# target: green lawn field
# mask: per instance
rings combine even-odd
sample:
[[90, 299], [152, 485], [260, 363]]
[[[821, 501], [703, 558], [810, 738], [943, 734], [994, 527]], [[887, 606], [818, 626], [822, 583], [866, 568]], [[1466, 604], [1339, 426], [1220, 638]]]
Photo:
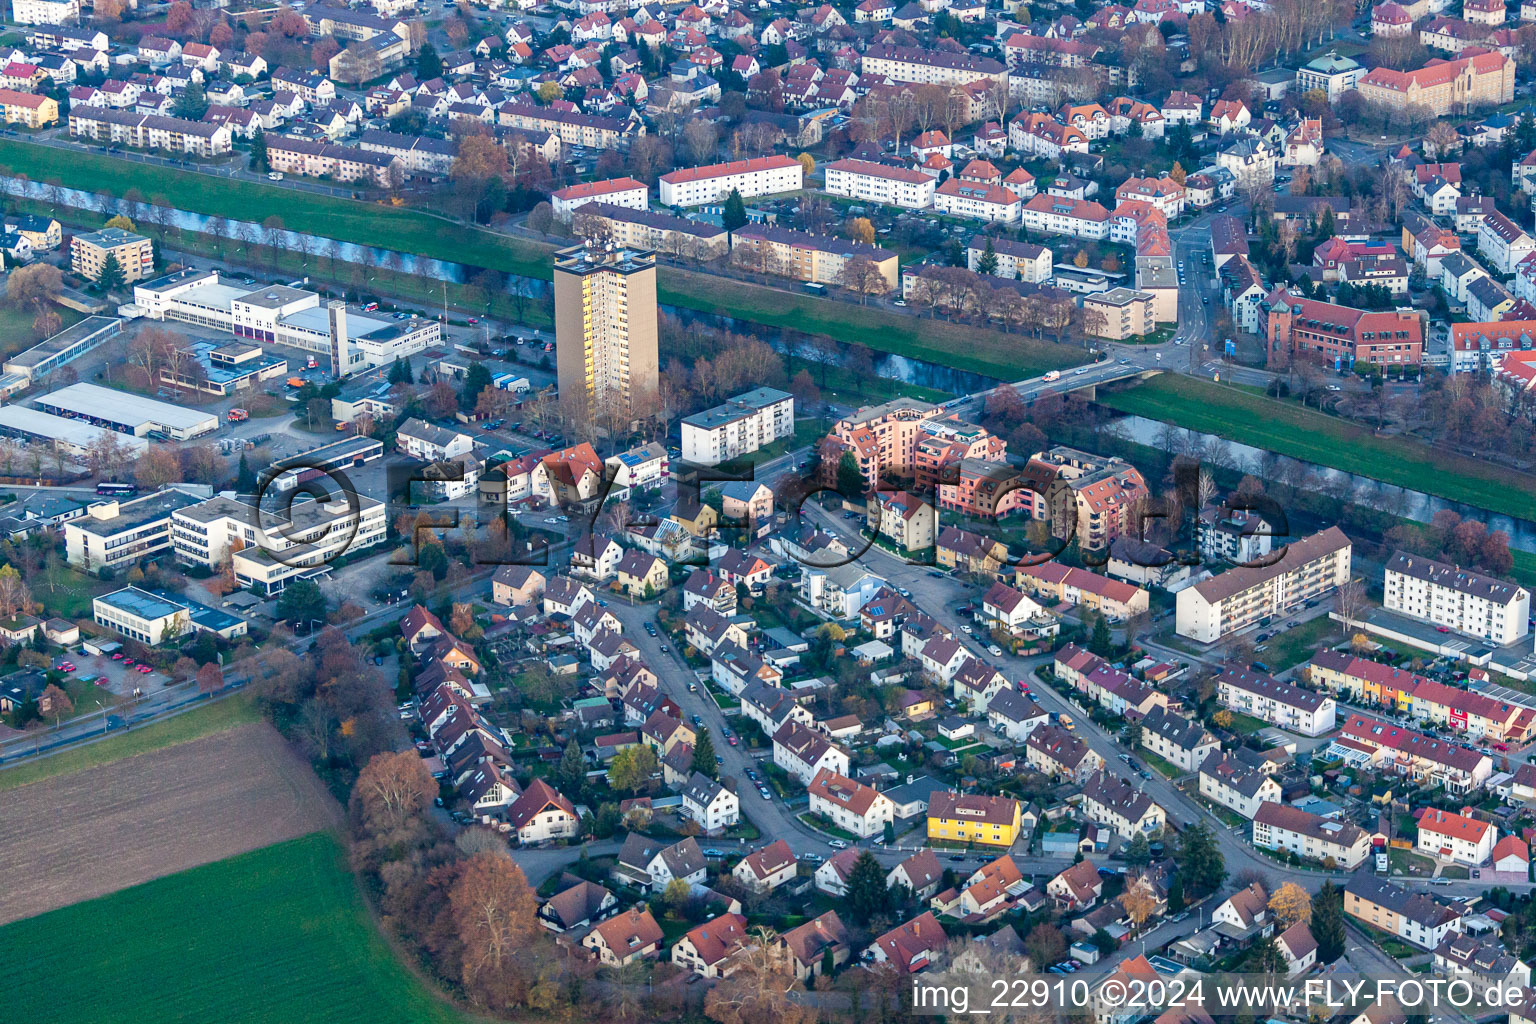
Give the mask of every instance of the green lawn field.
[[1378, 437], [1366, 428], [1286, 402], [1265, 398], [1196, 378], [1165, 372], [1130, 390], [1100, 395], [1099, 402], [1113, 409], [1224, 437], [1230, 440], [1520, 518], [1528, 518], [1536, 495], [1536, 478], [1449, 453], [1439, 452], [1416, 440], [1398, 437]]
[[[285, 227], [345, 241], [375, 245], [448, 261], [549, 280], [551, 245], [451, 222], [420, 210], [316, 194], [273, 185], [148, 165], [102, 154], [40, 146], [13, 139], [0, 139], [0, 173], [24, 174], [33, 180], [119, 195], [134, 189], [151, 202], [161, 199], [185, 210], [233, 219], [262, 220], [276, 216]], [[975, 327], [913, 317], [666, 266], [658, 277], [658, 301], [697, 311], [722, 314], [771, 327], [795, 329], [964, 370], [1012, 380], [1086, 361], [1083, 350]]]
[[367, 1021], [371, 1024], [467, 1024], [474, 1019], [437, 998], [399, 962], [371, 922], [334, 838], [317, 833], [158, 880], [0, 928], [0, 957], [26, 968], [27, 982], [10, 985], [5, 1018], [29, 1024], [70, 1024], [198, 1022], [296, 1024]]
[[66, 774], [181, 743], [261, 720], [261, 716], [247, 696], [238, 695], [228, 697], [157, 722], [90, 743], [0, 769], [0, 793], [43, 779]]

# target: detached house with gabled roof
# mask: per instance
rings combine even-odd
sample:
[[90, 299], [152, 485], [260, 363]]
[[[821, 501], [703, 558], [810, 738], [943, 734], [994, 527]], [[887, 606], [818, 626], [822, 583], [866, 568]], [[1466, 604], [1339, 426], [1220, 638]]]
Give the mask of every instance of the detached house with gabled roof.
[[1157, 756], [1187, 772], [1198, 770], [1210, 754], [1217, 751], [1220, 745], [1216, 738], [1199, 723], [1160, 706], [1156, 706], [1149, 711], [1141, 722], [1141, 745]]
[[565, 838], [573, 838], [578, 834], [580, 822], [575, 809], [571, 802], [541, 779], [534, 779], [528, 788], [507, 810], [507, 820], [512, 826], [521, 844], [525, 845]]
[[1260, 805], [1267, 802], [1278, 803], [1282, 797], [1281, 785], [1264, 772], [1261, 765], [1247, 761], [1243, 756], [1245, 749], [1226, 753], [1216, 752], [1207, 757], [1199, 768], [1198, 788], [1201, 795], [1234, 811], [1243, 817], [1252, 820]]
[[794, 878], [798, 867], [798, 860], [784, 839], [780, 839], [744, 857], [732, 871], [732, 876], [754, 892], [762, 893], [770, 892]]
[[601, 963], [611, 966], [622, 966], [641, 959], [653, 958], [658, 955], [664, 938], [663, 932], [648, 908], [638, 905], [623, 913], [599, 923], [582, 939], [582, 945], [595, 953]]
[[1124, 839], [1159, 833], [1166, 823], [1166, 812], [1144, 792], [1134, 787], [1127, 781], [1102, 770], [1089, 777], [1083, 788], [1082, 813], [1095, 821], [1108, 826]]
[[850, 763], [849, 754], [820, 733], [797, 721], [789, 721], [773, 734], [773, 753], [774, 763], [796, 778], [802, 785], [809, 786], [819, 772], [826, 770], [844, 776], [848, 774]]
[[1062, 871], [1047, 883], [1046, 891], [1065, 912], [1077, 912], [1089, 909], [1097, 903], [1102, 893], [1103, 880], [1094, 864], [1087, 858]]
[[723, 616], [735, 615], [738, 603], [735, 587], [727, 580], [709, 569], [699, 568], [692, 572], [682, 588], [683, 609], [685, 613], [691, 612], [696, 606], [705, 605]]
[[717, 978], [729, 975], [732, 969], [731, 959], [748, 946], [747, 919], [739, 913], [727, 913], [711, 919], [689, 931], [672, 946], [671, 963], [689, 969], [704, 978]]
[[743, 715], [757, 723], [766, 736], [776, 735], [783, 726], [792, 721], [809, 726], [815, 721], [811, 711], [797, 703], [790, 691], [758, 682], [748, 683], [739, 695]]
[[979, 714], [987, 712], [992, 699], [1009, 687], [1007, 679], [998, 669], [979, 658], [969, 656], [952, 678], [953, 697], [968, 704], [972, 711]]
[[871, 958], [875, 963], [890, 963], [899, 974], [915, 974], [942, 961], [947, 952], [948, 942], [947, 935], [931, 912], [924, 913], [878, 937], [871, 947]]
[[595, 533], [588, 533], [578, 539], [572, 549], [570, 557], [571, 572], [603, 582], [616, 576], [619, 564], [624, 555], [624, 549], [608, 536]]
[[748, 643], [748, 636], [743, 628], [715, 610], [708, 604], [701, 603], [696, 605], [687, 614], [684, 620], [684, 634], [687, 644], [702, 654], [709, 655], [722, 644], [729, 643], [745, 649]]
[[807, 787], [811, 812], [822, 815], [839, 827], [861, 838], [882, 834], [885, 825], [894, 821], [894, 805], [888, 797], [869, 786], [857, 782], [834, 770], [823, 769], [818, 771]]
[[1031, 732], [1025, 742], [1026, 763], [1046, 776], [1064, 776], [1080, 784], [1104, 767], [1103, 758], [1073, 733], [1052, 724], [1042, 724]]
[[669, 575], [666, 562], [658, 556], [634, 549], [626, 551], [617, 566], [618, 587], [635, 600], [647, 600], [656, 596], [669, 586]]
[[988, 701], [986, 712], [988, 723], [997, 733], [1014, 743], [1024, 743], [1040, 727], [1048, 723], [1048, 715], [1036, 700], [1012, 688], [1004, 688]]
[[702, 885], [707, 875], [707, 865], [701, 848], [693, 837], [687, 837], [672, 845], [667, 845], [637, 832], [630, 832], [619, 850], [614, 876], [622, 883], [635, 886], [642, 891], [661, 892], [674, 880], [680, 880], [690, 885]]
[[834, 911], [829, 911], [782, 935], [777, 939], [790, 953], [798, 980], [805, 981], [822, 973], [825, 957], [830, 951], [834, 968], [847, 962], [851, 952], [848, 931]]
[[916, 899], [925, 900], [936, 894], [942, 881], [944, 872], [936, 855], [931, 849], [924, 848], [904, 860], [887, 873], [887, 887], [904, 886]]
[[735, 793], [727, 789], [719, 782], [695, 771], [681, 791], [682, 804], [681, 815], [697, 823], [706, 834], [716, 834], [739, 823], [739, 799]]
[[693, 745], [696, 741], [696, 733], [679, 719], [672, 716], [665, 711], [659, 709], [652, 712], [646, 719], [640, 730], [643, 743], [657, 751], [658, 756], [664, 756], [679, 744]]

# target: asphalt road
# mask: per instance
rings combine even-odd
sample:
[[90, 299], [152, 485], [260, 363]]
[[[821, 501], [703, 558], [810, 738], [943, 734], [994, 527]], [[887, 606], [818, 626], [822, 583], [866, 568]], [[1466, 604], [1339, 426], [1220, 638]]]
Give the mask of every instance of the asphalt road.
[[[953, 609], [973, 595], [951, 578], [935, 578], [929, 566], [914, 566], [878, 546], [871, 546], [861, 559], [862, 565], [894, 586], [912, 591], [914, 603], [954, 632], [971, 652], [996, 664], [1013, 680], [1028, 679], [1034, 696], [1046, 711], [1073, 715], [1077, 733], [1114, 771], [1127, 749], [1113, 736], [1091, 720], [1052, 686], [1042, 685], [1034, 675], [1035, 667], [1050, 662], [1050, 656], [1016, 657], [1005, 654], [1000, 658], [989, 655], [981, 642], [961, 630], [965, 622]], [[1149, 780], [1130, 779], [1166, 810], [1171, 823], [1204, 821], [1215, 835], [1231, 878], [1248, 871], [1259, 871], [1275, 885], [1292, 880], [1313, 893], [1329, 878], [1341, 883], [1348, 875], [1289, 867], [1255, 850], [1245, 828], [1234, 831], [1154, 770]], [[852, 522], [807, 503], [802, 510], [829, 531], [849, 538], [857, 534]], [[1444, 896], [1478, 895], [1488, 886], [1479, 880], [1452, 880], [1450, 885], [1435, 886], [1434, 893]], [[1400, 883], [1425, 889], [1428, 882], [1398, 879]]]

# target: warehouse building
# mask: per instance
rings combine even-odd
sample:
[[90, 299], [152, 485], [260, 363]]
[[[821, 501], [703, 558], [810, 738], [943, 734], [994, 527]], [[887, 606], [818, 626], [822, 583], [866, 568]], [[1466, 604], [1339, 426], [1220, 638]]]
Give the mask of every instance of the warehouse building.
[[84, 458], [101, 440], [103, 435], [111, 434], [116, 440], [125, 462], [137, 459], [148, 450], [148, 442], [139, 437], [21, 406], [0, 406], [0, 434], [28, 441], [55, 444], [74, 458]]
[[82, 382], [55, 391], [36, 400], [38, 407], [48, 413], [81, 420], [138, 437], [155, 437], [183, 441], [217, 431], [219, 419], [214, 414], [154, 400], [126, 392]]
[[30, 383], [43, 377], [120, 334], [122, 320], [116, 317], [90, 316], [6, 360], [3, 366], [4, 373], [20, 375]]

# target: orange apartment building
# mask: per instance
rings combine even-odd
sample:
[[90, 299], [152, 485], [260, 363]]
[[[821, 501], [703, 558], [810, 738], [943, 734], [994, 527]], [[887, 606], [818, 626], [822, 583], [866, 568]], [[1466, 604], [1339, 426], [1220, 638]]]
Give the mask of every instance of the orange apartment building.
[[914, 477], [923, 493], [930, 494], [936, 489], [943, 468], [958, 460], [970, 458], [985, 461], [1001, 461], [1007, 444], [980, 427], [945, 414], [940, 406], [914, 399], [903, 398], [863, 409], [837, 423], [821, 445], [823, 481], [829, 486], [835, 485], [837, 467], [844, 452], [852, 453], [868, 488], [874, 490], [893, 477]]

